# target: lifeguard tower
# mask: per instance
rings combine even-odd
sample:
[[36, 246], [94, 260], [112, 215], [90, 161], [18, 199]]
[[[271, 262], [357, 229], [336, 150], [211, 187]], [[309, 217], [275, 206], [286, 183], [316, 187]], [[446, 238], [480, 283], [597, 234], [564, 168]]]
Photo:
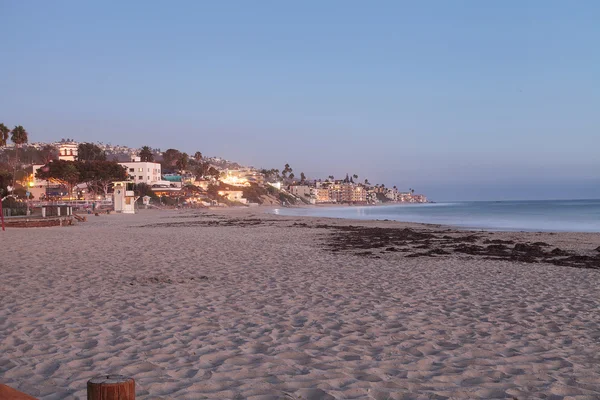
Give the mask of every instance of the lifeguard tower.
[[113, 200], [114, 208], [115, 212], [120, 213], [126, 213], [131, 214], [135, 213], [135, 203], [139, 197], [135, 197], [133, 190], [128, 190], [128, 182], [123, 181], [121, 182], [114, 182], [114, 187]]

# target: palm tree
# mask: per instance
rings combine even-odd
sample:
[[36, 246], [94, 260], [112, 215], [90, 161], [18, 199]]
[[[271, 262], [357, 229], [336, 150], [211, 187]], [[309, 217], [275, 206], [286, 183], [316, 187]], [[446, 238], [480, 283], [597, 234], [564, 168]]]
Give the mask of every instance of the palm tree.
[[200, 151], [196, 151], [198, 152], [195, 152], [194, 156], [194, 160], [198, 163], [202, 160], [203, 156], [201, 152]]
[[2, 147], [6, 146], [7, 143], [9, 138], [10, 129], [2, 123], [0, 123], [0, 147]]
[[290, 166], [290, 165], [286, 163], [284, 167], [284, 168], [281, 173], [282, 173], [282, 177], [285, 179], [287, 178], [287, 174], [292, 172], [293, 170]]
[[11, 133], [11, 140], [15, 145], [15, 163], [13, 173], [13, 182], [17, 181], [15, 180], [16, 176], [18, 161], [18, 149], [24, 144], [28, 142], [28, 135], [26, 131], [23, 127], [19, 125], [14, 128]]
[[28, 141], [28, 134], [26, 130], [21, 126], [19, 125], [20, 126], [15, 126], [11, 133], [11, 141], [15, 144], [16, 148], [15, 163], [19, 162], [18, 161], [18, 150], [22, 145], [27, 143]]
[[148, 146], [143, 146], [140, 150], [139, 156], [140, 156], [141, 161], [146, 162], [153, 162], [154, 160], [154, 155], [150, 147]]

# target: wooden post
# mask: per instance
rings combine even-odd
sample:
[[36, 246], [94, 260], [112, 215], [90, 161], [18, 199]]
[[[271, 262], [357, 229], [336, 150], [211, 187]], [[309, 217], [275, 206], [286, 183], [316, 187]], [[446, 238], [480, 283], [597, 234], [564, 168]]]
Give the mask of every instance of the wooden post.
[[104, 375], [90, 379], [87, 383], [87, 400], [135, 400], [135, 384], [134, 379], [120, 375]]

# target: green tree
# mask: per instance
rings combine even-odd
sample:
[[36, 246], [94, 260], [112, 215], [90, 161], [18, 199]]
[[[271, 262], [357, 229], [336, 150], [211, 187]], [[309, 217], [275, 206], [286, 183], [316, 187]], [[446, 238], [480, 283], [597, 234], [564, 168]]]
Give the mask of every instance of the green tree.
[[9, 171], [8, 167], [6, 168], [0, 167], [0, 198], [7, 194], [8, 193], [7, 186], [11, 186], [13, 182], [13, 174]]
[[49, 163], [50, 161], [58, 158], [58, 149], [54, 146], [50, 145], [46, 144], [48, 145], [43, 146], [41, 150], [40, 151], [40, 157], [41, 161], [45, 164]]
[[300, 177], [301, 182], [304, 183], [306, 181], [306, 177], [304, 173], [305, 172], [301, 172]]
[[196, 151], [193, 157], [196, 162], [199, 163], [202, 161], [203, 156], [201, 152], [200, 151]]
[[178, 150], [174, 149], [170, 148], [172, 149], [167, 149], [163, 154], [163, 159], [162, 163], [164, 168], [169, 169], [171, 169], [176, 166], [177, 162], [181, 157], [181, 152]]
[[220, 171], [213, 167], [210, 167], [208, 171], [207, 175], [215, 179], [218, 179], [220, 175]]
[[27, 192], [28, 190], [24, 187], [20, 186], [20, 187], [14, 189], [12, 194], [16, 196], [20, 199], [33, 199], [34, 197], [30, 192], [29, 196], [27, 196]]
[[8, 142], [10, 130], [7, 126], [2, 123], [0, 123], [0, 147], [2, 147], [6, 146], [7, 142]]
[[277, 169], [268, 169], [270, 170], [264, 169], [260, 169], [259, 172], [264, 175], [266, 181], [269, 182], [275, 182], [280, 180], [279, 177], [279, 170]]
[[209, 198], [213, 200], [217, 200], [221, 198], [221, 197], [219, 194], [219, 185], [209, 184], [207, 190], [207, 194]]
[[188, 154], [184, 152], [185, 153], [181, 153], [176, 161], [176, 167], [181, 171], [183, 171], [187, 169], [189, 162], [189, 158]]
[[251, 183], [250, 186], [242, 188], [243, 193], [243, 197], [247, 199], [249, 202], [254, 203], [262, 204], [264, 201], [262, 197], [267, 194], [267, 190], [264, 188], [259, 186], [255, 183]]
[[56, 160], [47, 164], [38, 170], [36, 174], [37, 179], [46, 180], [57, 182], [66, 186], [69, 188], [69, 196], [71, 196], [73, 187], [80, 182], [80, 170], [78, 167], [81, 163], [77, 161]]
[[201, 179], [207, 176], [208, 176], [208, 172], [211, 168], [209, 163], [207, 162], [200, 162], [194, 167], [193, 171], [197, 179]]
[[116, 162], [112, 161], [102, 161], [98, 160], [82, 163], [83, 162], [74, 163], [80, 173], [79, 182], [85, 182], [90, 190], [95, 193], [102, 193], [107, 197], [110, 184], [115, 181], [124, 181], [127, 179], [128, 175], [125, 168]]
[[72, 164], [68, 164], [70, 165], [66, 165], [63, 174], [63, 179], [67, 184], [69, 188], [69, 198], [71, 198], [73, 190], [73, 187], [79, 183], [79, 177], [80, 173], [76, 166]]
[[152, 191], [151, 186], [145, 183], [140, 183], [136, 185], [135, 186], [135, 193], [136, 195], [141, 197], [148, 196], [152, 198], [157, 198], [157, 195]]
[[105, 151], [100, 148], [100, 147], [93, 143], [79, 143], [77, 153], [78, 153], [77, 158], [80, 161], [102, 161], [106, 160], [106, 155]]
[[292, 172], [289, 176], [289, 179], [292, 180], [295, 178], [294, 172], [293, 174]]
[[153, 162], [154, 160], [154, 154], [152, 150], [149, 146], [144, 146], [140, 149], [139, 156], [142, 162]]

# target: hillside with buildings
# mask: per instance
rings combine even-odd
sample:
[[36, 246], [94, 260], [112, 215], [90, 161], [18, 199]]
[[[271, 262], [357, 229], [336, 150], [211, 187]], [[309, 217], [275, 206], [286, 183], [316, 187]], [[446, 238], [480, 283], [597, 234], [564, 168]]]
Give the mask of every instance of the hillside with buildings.
[[8, 142], [0, 152], [0, 168], [5, 195], [10, 191], [15, 197], [42, 200], [62, 200], [111, 201], [113, 181], [119, 181], [129, 186], [136, 197], [146, 197], [146, 201], [160, 205], [198, 206], [202, 205], [269, 204], [291, 205], [304, 204], [348, 204], [361, 205], [387, 203], [427, 203], [426, 195], [414, 194], [414, 190], [401, 191], [395, 186], [390, 188], [382, 184], [371, 184], [367, 179], [359, 183], [357, 175], [347, 176], [343, 179], [336, 179], [332, 176], [325, 178], [307, 178], [303, 172], [297, 177], [287, 163], [282, 170], [274, 169], [268, 170], [242, 166], [237, 163], [217, 157], [205, 157], [198, 151], [192, 156], [175, 149], [160, 150], [147, 147], [137, 148], [101, 143], [81, 143], [68, 138], [50, 143], [35, 142], [21, 143], [18, 147]]

